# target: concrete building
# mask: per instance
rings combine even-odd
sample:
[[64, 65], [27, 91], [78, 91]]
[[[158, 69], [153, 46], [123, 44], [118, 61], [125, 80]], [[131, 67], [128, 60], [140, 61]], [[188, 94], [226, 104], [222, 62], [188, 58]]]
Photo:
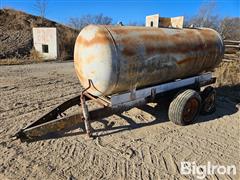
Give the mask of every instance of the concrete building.
[[43, 59], [57, 59], [58, 57], [58, 45], [57, 30], [56, 28], [44, 27], [40, 27], [36, 28], [33, 28], [33, 44], [35, 49], [42, 55]]
[[159, 27], [159, 14], [154, 14], [156, 15], [152, 15], [146, 16], [146, 22], [145, 26], [148, 27]]
[[146, 16], [146, 27], [168, 27], [179, 28], [183, 28], [184, 17], [183, 16], [173, 17], [172, 18], [160, 17], [160, 15], [158, 14], [154, 14], [156, 15], [152, 15]]

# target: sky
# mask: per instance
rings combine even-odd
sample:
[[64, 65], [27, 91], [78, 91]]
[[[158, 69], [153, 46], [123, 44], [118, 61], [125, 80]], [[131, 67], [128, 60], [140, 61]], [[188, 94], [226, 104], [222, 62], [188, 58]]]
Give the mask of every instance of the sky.
[[[62, 23], [67, 23], [70, 17], [79, 17], [83, 15], [89, 14], [93, 14], [93, 15], [101, 13], [108, 16], [112, 17], [114, 23], [120, 21], [127, 24], [133, 22], [144, 23], [145, 19], [145, 16], [159, 13], [163, 17], [168, 17], [181, 16], [190, 17], [196, 15], [197, 12], [200, 6], [206, 3], [210, 2], [210, 0], [111, 0], [113, 1], [107, 0], [46, 0], [48, 4], [46, 12], [46, 18]], [[240, 17], [240, 0], [215, 0], [216, 4], [216, 7], [213, 13], [222, 17]], [[39, 15], [38, 11], [34, 6], [36, 0], [0, 0], [0, 7], [2, 8], [6, 7], [24, 11], [31, 14]]]

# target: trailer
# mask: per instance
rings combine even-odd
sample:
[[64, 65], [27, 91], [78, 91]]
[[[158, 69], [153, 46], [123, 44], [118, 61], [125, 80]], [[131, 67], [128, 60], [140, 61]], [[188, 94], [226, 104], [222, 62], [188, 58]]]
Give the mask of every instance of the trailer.
[[[18, 131], [13, 137], [19, 139], [22, 141], [33, 141], [54, 132], [61, 131], [73, 127], [80, 126], [84, 124], [86, 133], [90, 137], [94, 137], [94, 130], [91, 126], [91, 121], [107, 117], [117, 113], [121, 113], [135, 107], [141, 106], [151, 102], [158, 102], [162, 96], [166, 96], [173, 97], [170, 104], [168, 112], [169, 120], [178, 125], [188, 125], [197, 119], [199, 113], [206, 114], [214, 112], [215, 108], [216, 92], [213, 87], [209, 86], [202, 91], [201, 92], [201, 87], [215, 83], [216, 79], [210, 71], [196, 76], [179, 79], [147, 87], [136, 89], [121, 93], [114, 94], [109, 96], [95, 96], [87, 91], [94, 85], [90, 79], [89, 81], [89, 85], [78, 95], [68, 100], [54, 108], [39, 118], [32, 121], [32, 123]], [[69, 116], [65, 114], [65, 111], [76, 105], [80, 107], [80, 112]], [[89, 102], [94, 102], [98, 104], [98, 107], [92, 109], [89, 105]]]
[[[178, 125], [186, 125], [192, 123], [197, 117], [199, 113], [206, 114], [214, 112], [215, 108], [216, 92], [213, 87], [210, 86], [201, 91], [201, 87], [213, 84], [216, 80], [212, 75], [210, 71], [216, 67], [221, 62], [224, 52], [224, 46], [222, 38], [215, 30], [207, 28], [160, 28], [129, 26], [88, 25], [81, 30], [76, 40], [74, 50], [74, 65], [77, 76], [81, 84], [85, 89], [78, 95], [61, 104], [32, 123], [18, 132], [15, 136], [23, 141], [33, 140], [44, 136], [49, 133], [63, 130], [75, 126], [85, 125], [85, 131], [89, 137], [93, 137], [93, 129], [90, 123], [96, 119], [100, 119], [152, 102], [158, 102], [162, 96], [172, 97], [168, 112], [169, 120]], [[67, 116], [66, 111], [70, 108], [77, 105], [80, 107], [79, 113]], [[98, 104], [96, 108], [89, 106], [91, 102]]]

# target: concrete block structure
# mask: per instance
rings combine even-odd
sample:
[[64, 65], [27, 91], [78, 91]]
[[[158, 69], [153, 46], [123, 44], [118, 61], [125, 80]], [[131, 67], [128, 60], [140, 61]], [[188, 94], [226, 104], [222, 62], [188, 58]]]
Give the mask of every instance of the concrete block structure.
[[159, 27], [159, 16], [160, 18], [159, 14], [154, 14], [156, 15], [152, 15], [146, 16], [146, 27]]
[[154, 14], [156, 15], [152, 15], [146, 16], [146, 27], [168, 27], [179, 28], [183, 28], [184, 17], [182, 16], [174, 17], [170, 18], [164, 17], [160, 17], [160, 15], [158, 14]]
[[42, 55], [43, 59], [57, 59], [58, 57], [58, 42], [57, 33], [57, 29], [53, 27], [40, 27], [36, 28], [33, 28], [33, 44], [35, 49]]

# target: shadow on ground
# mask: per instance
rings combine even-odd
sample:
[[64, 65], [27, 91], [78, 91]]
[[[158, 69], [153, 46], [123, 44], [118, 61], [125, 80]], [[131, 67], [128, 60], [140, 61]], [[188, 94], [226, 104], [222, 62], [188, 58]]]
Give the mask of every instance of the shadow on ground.
[[233, 85], [232, 86], [228, 85], [223, 86], [216, 88], [218, 96], [228, 97], [231, 101], [238, 103], [240, 103], [240, 82], [239, 84]]

